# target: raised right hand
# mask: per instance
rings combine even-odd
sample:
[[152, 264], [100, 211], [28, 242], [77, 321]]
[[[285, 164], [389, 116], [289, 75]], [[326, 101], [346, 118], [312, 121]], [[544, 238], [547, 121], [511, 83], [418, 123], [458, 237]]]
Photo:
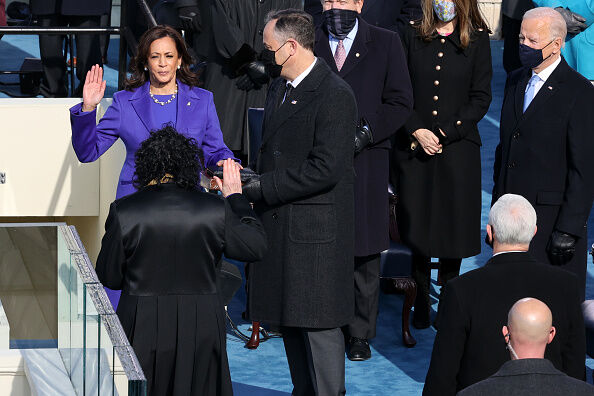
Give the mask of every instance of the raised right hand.
[[96, 64], [90, 69], [87, 73], [83, 90], [83, 102], [82, 111], [86, 112], [94, 110], [102, 99], [104, 95], [106, 86], [106, 82], [103, 78], [103, 68]]
[[229, 159], [224, 160], [223, 167], [223, 177], [222, 181], [219, 177], [215, 176], [213, 178], [217, 184], [224, 197], [237, 193], [242, 193], [242, 187], [240, 174], [239, 170], [239, 166], [236, 162], [229, 158]]
[[416, 138], [423, 149], [428, 155], [434, 155], [442, 149], [442, 145], [439, 143], [439, 139], [433, 133], [433, 132], [427, 129], [419, 129], [412, 133], [415, 138]]

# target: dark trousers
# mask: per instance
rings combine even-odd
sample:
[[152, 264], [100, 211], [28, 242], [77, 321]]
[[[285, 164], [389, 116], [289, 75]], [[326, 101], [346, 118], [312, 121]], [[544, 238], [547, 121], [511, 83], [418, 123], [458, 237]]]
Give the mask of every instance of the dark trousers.
[[355, 316], [353, 321], [346, 327], [346, 331], [349, 336], [366, 339], [370, 339], [376, 337], [376, 322], [378, 314], [379, 304], [379, 294], [380, 284], [379, 280], [380, 270], [380, 254], [373, 255], [354, 258], [354, 264]]
[[[63, 48], [64, 42], [64, 36], [54, 35], [39, 35], [40, 52], [42, 61], [43, 79], [40, 88], [41, 94], [46, 97], [64, 97], [68, 96], [66, 73], [66, 67]], [[76, 54], [77, 60], [76, 75], [80, 82], [74, 96], [81, 96], [86, 74], [95, 63], [101, 65], [101, 52], [99, 42], [99, 35], [93, 34], [81, 34], [76, 36]], [[53, 15], [39, 16], [39, 22], [42, 27], [60, 26], [81, 27], [99, 27], [100, 16], [75, 16]]]
[[502, 17], [502, 30], [504, 41], [503, 64], [505, 70], [508, 73], [521, 67], [522, 66], [519, 57], [519, 35], [521, 27], [521, 20], [517, 20], [504, 15]]
[[[417, 284], [417, 293], [414, 306], [414, 313], [413, 324], [417, 327], [422, 327], [430, 325], [430, 309], [431, 305], [430, 298], [430, 258], [423, 255], [413, 254], [413, 278]], [[443, 258], [439, 260], [440, 262], [440, 273], [443, 286], [445, 286], [449, 280], [454, 278], [459, 275], [461, 260], [457, 258], [453, 259]]]
[[345, 356], [344, 339], [340, 328], [326, 329], [315, 329], [292, 327], [281, 327], [283, 340], [293, 385], [292, 396], [337, 396], [345, 394]]

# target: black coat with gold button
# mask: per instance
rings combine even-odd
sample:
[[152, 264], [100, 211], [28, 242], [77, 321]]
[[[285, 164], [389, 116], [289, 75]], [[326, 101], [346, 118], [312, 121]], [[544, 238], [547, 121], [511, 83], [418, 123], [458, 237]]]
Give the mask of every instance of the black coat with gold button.
[[[399, 198], [398, 217], [399, 227], [403, 240], [417, 253], [432, 257], [447, 258], [459, 258], [473, 256], [480, 252], [481, 177], [480, 160], [480, 149], [481, 141], [477, 125], [486, 113], [491, 101], [491, 84], [492, 70], [488, 31], [480, 30], [472, 34], [470, 43], [466, 48], [462, 48], [458, 28], [449, 36], [436, 36], [430, 41], [423, 40], [417, 33], [416, 27], [412, 25], [402, 34], [414, 96], [414, 108], [411, 116], [403, 128], [397, 132], [394, 153], [394, 162]], [[438, 132], [440, 128], [447, 136], [442, 153], [429, 157], [419, 145], [411, 151], [412, 133], [421, 127]]]

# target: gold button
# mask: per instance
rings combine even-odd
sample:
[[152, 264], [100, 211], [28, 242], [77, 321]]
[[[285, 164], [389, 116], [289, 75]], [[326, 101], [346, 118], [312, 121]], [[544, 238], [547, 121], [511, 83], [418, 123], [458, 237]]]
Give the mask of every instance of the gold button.
[[443, 55], [443, 52], [440, 52], [436, 55], [440, 58], [443, 57], [444, 53]]
[[438, 99], [438, 96], [433, 96], [433, 100], [436, 101], [438, 101], [439, 97]]
[[360, 53], [356, 53], [355, 55], [356, 57], [360, 57]]
[[445, 39], [443, 38], [441, 38], [440, 41], [442, 44], [445, 43]]
[[433, 110], [432, 113], [433, 116], [437, 116], [438, 112], [435, 110]]
[[438, 71], [441, 70], [441, 66], [440, 65], [436, 65], [435, 69]]
[[437, 80], [435, 80], [434, 83], [435, 86], [438, 86], [439, 85], [439, 81]]
[[456, 120], [456, 125], [458, 125], [458, 126], [462, 124], [462, 123], [459, 119], [457, 122]]

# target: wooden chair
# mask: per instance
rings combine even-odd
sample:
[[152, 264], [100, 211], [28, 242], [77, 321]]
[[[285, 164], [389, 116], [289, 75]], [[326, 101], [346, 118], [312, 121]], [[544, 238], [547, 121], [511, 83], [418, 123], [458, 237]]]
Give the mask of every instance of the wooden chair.
[[380, 284], [382, 291], [386, 294], [404, 294], [405, 298], [403, 303], [401, 325], [403, 342], [405, 346], [412, 347], [416, 345], [416, 341], [410, 331], [410, 313], [416, 297], [417, 289], [416, 283], [412, 278], [412, 253], [410, 249], [401, 243], [396, 221], [396, 214], [397, 196], [393, 193], [393, 189], [389, 187], [390, 201], [390, 245], [389, 249], [381, 253], [380, 272]]

